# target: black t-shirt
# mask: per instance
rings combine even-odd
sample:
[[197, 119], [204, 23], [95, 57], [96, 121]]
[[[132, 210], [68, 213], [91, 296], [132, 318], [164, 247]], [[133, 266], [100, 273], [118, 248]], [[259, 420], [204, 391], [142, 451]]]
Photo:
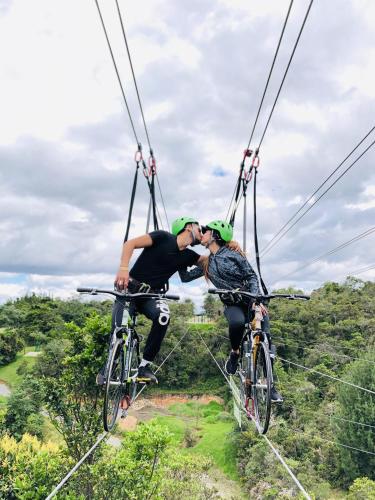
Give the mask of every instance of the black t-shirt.
[[142, 252], [131, 269], [130, 276], [139, 281], [147, 283], [154, 288], [162, 288], [173, 274], [180, 270], [184, 270], [188, 267], [197, 263], [200, 255], [189, 249], [179, 250], [177, 243], [177, 237], [165, 231], [160, 230], [149, 233], [153, 242], [152, 246], [144, 248]]

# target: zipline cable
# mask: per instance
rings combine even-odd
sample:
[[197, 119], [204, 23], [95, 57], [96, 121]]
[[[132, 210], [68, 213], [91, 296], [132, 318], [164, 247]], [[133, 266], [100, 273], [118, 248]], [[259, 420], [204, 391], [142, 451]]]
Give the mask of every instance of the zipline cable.
[[259, 150], [262, 144], [267, 130], [272, 116], [281, 91], [287, 75], [292, 61], [297, 47], [301, 37], [304, 28], [312, 6], [314, 0], [311, 0], [307, 10], [301, 27], [293, 49], [283, 77], [274, 102], [269, 116], [257, 149]]
[[108, 436], [109, 432], [106, 431], [102, 433], [92, 447], [88, 451], [70, 471], [63, 479], [48, 496], [45, 500], [51, 500], [61, 489], [64, 485], [70, 478], [78, 469], [82, 464], [91, 454], [102, 441]]
[[141, 143], [140, 142], [137, 135], [134, 124], [128, 104], [123, 86], [121, 80], [117, 66], [112, 49], [104, 22], [98, 1], [99, 0], [95, 0], [95, 1], [101, 22], [102, 26], [110, 53], [112, 61], [114, 66], [118, 81], [127, 111], [131, 125], [134, 135], [137, 144]]
[[[250, 145], [254, 132], [257, 123], [267, 90], [276, 60], [282, 40], [289, 17], [292, 6], [294, 0], [291, 0], [284, 23], [271, 66], [261, 100], [258, 109], [257, 114], [255, 119], [246, 151], [250, 151]], [[241, 164], [239, 176], [236, 183], [225, 220], [228, 220], [229, 215], [235, 198], [238, 199], [244, 165], [245, 157]], [[239, 204], [240, 199], [238, 202], [236, 201], [233, 208], [232, 213], [235, 214]], [[233, 214], [230, 220], [234, 222], [234, 218]]]
[[[302, 493], [306, 499], [311, 500], [310, 496], [300, 483], [298, 479], [278, 451], [265, 434], [259, 434], [263, 437], [274, 453], [275, 455], [284, 467], [294, 482]], [[200, 337], [202, 342], [205, 346], [208, 352], [224, 377], [230, 389], [231, 389], [230, 381], [219, 364], [209, 348], [201, 335], [198, 331], [199, 338]], [[252, 419], [255, 425], [256, 425], [255, 419]]]
[[372, 264], [366, 267], [361, 268], [355, 271], [352, 271], [346, 274], [349, 276], [355, 276], [371, 270], [374, 269], [375, 269], [375, 264]]
[[130, 65], [132, 74], [137, 96], [140, 109], [142, 117], [144, 127], [148, 143], [149, 149], [152, 149], [149, 135], [145, 119], [142, 105], [140, 96], [136, 79], [130, 52], [126, 35], [122, 17], [118, 2], [118, 0], [114, 0], [116, 1], [117, 10], [121, 26], [123, 37], [125, 44]]
[[275, 281], [275, 283], [283, 280], [293, 274], [319, 261], [325, 257], [329, 256], [366, 237], [374, 233], [375, 231], [375, 226], [371, 228], [343, 243], [331, 250], [319, 256], [290, 272]]
[[306, 211], [302, 213], [292, 225], [274, 241], [272, 245], [268, 247], [264, 252], [263, 250], [262, 256], [264, 256], [284, 237], [303, 217], [320, 201], [331, 188], [335, 186], [338, 181], [360, 160], [375, 143], [375, 139], [342, 173], [340, 175], [307, 209]]
[[368, 389], [358, 385], [327, 374], [326, 374], [314, 369], [306, 367], [302, 365], [283, 358], [279, 356], [278, 355], [278, 359], [291, 365], [293, 365], [310, 372], [315, 373], [320, 376], [322, 376], [333, 380], [338, 381], [346, 385], [359, 389], [368, 393], [371, 394], [375, 395], [375, 391]]
[[[339, 447], [342, 447], [354, 450], [358, 452], [364, 453], [366, 454], [375, 455], [375, 452], [370, 451], [361, 449], [348, 445], [334, 441], [323, 438], [319, 435], [315, 435], [314, 438], [315, 439], [335, 445]], [[306, 432], [302, 431], [303, 430], [293, 428], [291, 430], [300, 434], [305, 435], [306, 435]]]
[[332, 177], [358, 148], [367, 138], [375, 129], [375, 125], [366, 135], [351, 151], [320, 185], [316, 189], [305, 201], [300, 207], [277, 232], [261, 251], [261, 254], [264, 254], [272, 243], [289, 224], [304, 208], [314, 197], [320, 190]]
[[[125, 45], [130, 66], [139, 106], [146, 136], [150, 152], [151, 157], [153, 158], [153, 149], [151, 145], [150, 137], [144, 113], [141, 99], [135, 74], [134, 68], [126, 34], [123, 18], [119, 5], [118, 0], [115, 0], [119, 19]], [[156, 177], [161, 198], [167, 223], [167, 227], [169, 228], [169, 222], [166, 211], [163, 197], [158, 177], [156, 171], [152, 175]], [[160, 222], [161, 222], [160, 213], [159, 215]]]
[[314, 410], [310, 410], [298, 408], [294, 406], [283, 405], [283, 409], [297, 410], [297, 413], [306, 413], [318, 416], [319, 417], [324, 417], [331, 420], [331, 419], [338, 420], [364, 427], [367, 427], [372, 430], [372, 429], [375, 430], [375, 426], [373, 425], [368, 424], [348, 419], [341, 417], [336, 416], [329, 413], [329, 414], [318, 412]]
[[247, 149], [249, 149], [258, 120], [259, 116], [269, 84], [276, 60], [286, 27], [294, 0], [291, 0], [289, 6], [285, 20], [282, 29], [274, 56], [265, 87], [263, 93], [259, 106], [255, 120], [250, 136], [248, 143]]
[[[94, 444], [82, 458], [77, 463], [62, 480], [47, 497], [46, 500], [51, 500], [61, 489], [68, 480], [79, 468], [83, 463], [91, 454], [97, 447], [110, 433], [106, 431], [99, 436], [97, 440]], [[158, 368], [155, 372], [156, 374], [182, 341], [189, 331], [191, 327], [188, 327], [185, 333], [165, 358]], [[143, 391], [146, 386], [145, 384], [140, 391], [135, 395], [134, 402]]]
[[[321, 350], [321, 344], [317, 343], [315, 346], [305, 347], [301, 347], [300, 344], [292, 339], [284, 339], [281, 337], [272, 335], [272, 339], [277, 339], [280, 347], [280, 341], [284, 343], [288, 348], [288, 345], [296, 346], [307, 351], [317, 352], [316, 347], [319, 347], [319, 353], [327, 354], [334, 357], [343, 358], [349, 359], [355, 361], [362, 361], [368, 364], [375, 365], [375, 361], [367, 360], [369, 359], [363, 358], [355, 357], [344, 354], [340, 354], [333, 351]], [[337, 348], [337, 346], [333, 347], [331, 348]]]

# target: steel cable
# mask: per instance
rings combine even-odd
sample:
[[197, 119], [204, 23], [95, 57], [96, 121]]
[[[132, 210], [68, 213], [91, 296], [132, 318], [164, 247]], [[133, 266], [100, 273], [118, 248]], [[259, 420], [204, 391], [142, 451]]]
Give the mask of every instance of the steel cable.
[[99, 0], [95, 0], [95, 1], [101, 22], [102, 26], [110, 53], [111, 57], [115, 70], [122, 94], [127, 111], [131, 125], [137, 145], [139, 144], [138, 136], [137, 136], [134, 124], [129, 107], [126, 97], [125, 93], [119, 73], [112, 49], [104, 22], [98, 1]]
[[320, 190], [332, 177], [358, 148], [367, 138], [375, 129], [375, 125], [352, 150], [330, 174], [318, 187], [305, 201], [301, 206], [288, 220], [277, 232], [265, 246], [261, 251], [262, 255], [272, 243], [279, 235], [288, 225], [303, 209], [314, 197]]
[[344, 170], [336, 180], [320, 195], [296, 221], [283, 233], [279, 237], [274, 243], [263, 252], [262, 256], [266, 255], [293, 227], [321, 200], [330, 189], [335, 186], [336, 183], [358, 162], [360, 158], [365, 155], [370, 148], [375, 144], [375, 140], [374, 140], [349, 166], [346, 170]]

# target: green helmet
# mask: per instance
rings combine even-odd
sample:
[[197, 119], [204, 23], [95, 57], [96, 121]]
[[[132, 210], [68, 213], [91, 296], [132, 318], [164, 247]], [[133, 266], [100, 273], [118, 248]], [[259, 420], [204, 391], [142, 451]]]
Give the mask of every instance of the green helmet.
[[232, 240], [233, 234], [233, 229], [231, 225], [225, 221], [220, 220], [216, 220], [207, 224], [206, 227], [210, 229], [215, 230], [219, 233], [220, 237], [223, 241], [228, 242]]
[[172, 234], [176, 236], [185, 228], [186, 224], [192, 223], [199, 224], [196, 220], [195, 218], [189, 217], [181, 217], [177, 219], [175, 219], [172, 223], [172, 231], [171, 229]]

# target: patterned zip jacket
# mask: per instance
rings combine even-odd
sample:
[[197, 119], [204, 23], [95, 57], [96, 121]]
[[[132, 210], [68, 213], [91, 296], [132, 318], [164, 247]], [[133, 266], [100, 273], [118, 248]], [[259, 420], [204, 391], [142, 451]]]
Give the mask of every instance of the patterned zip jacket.
[[[208, 268], [208, 277], [215, 287], [230, 290], [240, 288], [254, 294], [260, 293], [258, 279], [256, 274], [247, 259], [238, 252], [231, 250], [228, 247], [224, 246], [218, 250], [216, 254], [210, 254]], [[179, 271], [180, 277], [182, 282], [189, 282], [205, 275], [202, 267], [197, 266], [189, 271]]]

